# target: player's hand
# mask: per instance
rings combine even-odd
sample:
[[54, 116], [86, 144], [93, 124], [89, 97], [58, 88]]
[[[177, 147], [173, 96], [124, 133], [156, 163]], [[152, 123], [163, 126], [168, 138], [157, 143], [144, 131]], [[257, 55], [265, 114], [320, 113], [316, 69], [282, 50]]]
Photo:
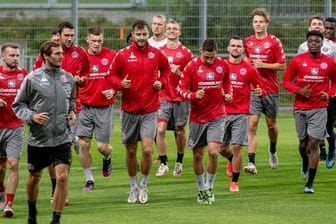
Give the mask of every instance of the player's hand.
[[196, 98], [198, 99], [202, 99], [204, 97], [205, 93], [205, 89], [203, 88], [196, 91]]
[[49, 119], [48, 113], [46, 112], [41, 112], [43, 113], [38, 113], [33, 115], [33, 121], [36, 123], [43, 125], [47, 123]]
[[323, 91], [321, 93], [321, 100], [324, 101], [328, 101], [329, 100], [329, 96], [328, 93], [327, 93]]
[[232, 94], [224, 94], [224, 100], [227, 102], [232, 102], [233, 96], [232, 98]]
[[181, 72], [182, 73], [179, 69], [180, 66], [179, 65], [171, 64], [170, 63], [171, 72], [178, 76], [181, 76]]
[[124, 88], [130, 88], [131, 84], [131, 80], [128, 79], [128, 73], [123, 80], [122, 79], [121, 86]]
[[0, 107], [6, 107], [7, 106], [7, 102], [0, 98]]
[[258, 97], [262, 96], [262, 90], [259, 86], [258, 84], [257, 87], [253, 90], [255, 91], [255, 95]]
[[312, 90], [309, 89], [309, 85], [307, 86], [306, 86], [302, 88], [299, 89], [299, 94], [307, 98], [311, 96]]
[[263, 68], [263, 64], [264, 64], [260, 58], [258, 58], [254, 60], [253, 63], [254, 67], [257, 68]]
[[159, 80], [156, 80], [153, 85], [153, 88], [157, 91], [161, 90], [162, 84]]
[[69, 122], [69, 126], [74, 126], [76, 123], [77, 119], [76, 115], [74, 111], [70, 111], [67, 118]]
[[106, 98], [107, 99], [111, 99], [115, 93], [116, 92], [112, 89], [108, 89], [108, 90], [101, 91], [102, 93]]
[[78, 84], [82, 84], [84, 81], [84, 77], [81, 77], [77, 75], [78, 76], [74, 76], [74, 78], [73, 78], [77, 85]]

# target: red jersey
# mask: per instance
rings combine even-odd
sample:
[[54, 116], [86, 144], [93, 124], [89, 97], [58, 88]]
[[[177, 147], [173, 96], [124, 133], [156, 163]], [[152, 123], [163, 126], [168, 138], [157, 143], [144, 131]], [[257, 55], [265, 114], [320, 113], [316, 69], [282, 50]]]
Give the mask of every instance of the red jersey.
[[[113, 88], [117, 90], [121, 90], [122, 94], [121, 109], [124, 111], [129, 113], [144, 114], [156, 111], [160, 108], [159, 95], [159, 91], [155, 90], [153, 86], [154, 82], [158, 80], [162, 82], [162, 88], [166, 87], [168, 80], [167, 76], [170, 71], [170, 66], [166, 57], [161, 52], [161, 51], [147, 44], [146, 48], [138, 48], [135, 42], [131, 44], [131, 45], [119, 51], [116, 56], [109, 71], [111, 75], [106, 76]], [[122, 88], [121, 81], [128, 75], [127, 79], [131, 80], [130, 88]]]
[[[253, 65], [253, 61], [259, 58], [262, 62], [267, 63], [278, 63], [282, 64], [286, 63], [285, 54], [280, 40], [272, 34], [268, 34], [264, 39], [257, 39], [255, 35], [253, 35], [245, 39], [244, 46], [246, 55], [250, 60]], [[278, 80], [277, 71], [268, 69], [258, 69], [260, 75], [264, 84], [266, 94], [273, 93], [279, 93], [279, 87]]]
[[15, 128], [23, 126], [24, 122], [18, 118], [16, 116], [12, 108], [12, 104], [14, 101], [18, 91], [25, 76], [29, 73], [25, 69], [19, 68], [11, 72], [3, 70], [3, 66], [0, 66], [0, 98], [6, 102], [8, 106], [0, 107], [0, 128]]
[[243, 60], [237, 64], [232, 63], [227, 59], [226, 61], [229, 67], [230, 75], [230, 81], [232, 88], [233, 94], [231, 102], [225, 102], [225, 107], [227, 114], [249, 114], [250, 106], [250, 97], [251, 89], [258, 86], [263, 89], [264, 87], [260, 76], [257, 70], [249, 63]]
[[[282, 80], [282, 84], [285, 89], [290, 92], [296, 94], [294, 102], [294, 109], [309, 110], [317, 108], [327, 107], [329, 101], [321, 101], [320, 97], [322, 91], [328, 93], [330, 97], [334, 96], [336, 92], [336, 65], [334, 60], [330, 57], [322, 54], [317, 58], [312, 58], [308, 52], [297, 55], [293, 58], [287, 68]], [[312, 95], [309, 97], [305, 97], [299, 94], [299, 90], [303, 87], [307, 87], [312, 90]]]
[[110, 84], [106, 81], [105, 77], [112, 62], [116, 54], [115, 51], [107, 48], [103, 48], [99, 54], [95, 55], [90, 54], [87, 49], [87, 54], [89, 58], [90, 62], [90, 72], [84, 84], [80, 89], [80, 102], [87, 105], [92, 106], [106, 106], [110, 105], [115, 102], [115, 97], [108, 99], [102, 93], [103, 90], [111, 89]]
[[[181, 44], [179, 44], [177, 48], [173, 49], [168, 48], [166, 44], [162, 47], [160, 49], [167, 58], [169, 63], [169, 64], [173, 64], [178, 66], [180, 71], [183, 71], [188, 62], [192, 59], [193, 56], [191, 51], [187, 48]], [[180, 102], [185, 100], [182, 97], [178, 95], [176, 87], [178, 86], [178, 84], [180, 77], [172, 72], [170, 72], [168, 76], [168, 84], [166, 88], [161, 91], [160, 92], [160, 98], [161, 100], [170, 101]]]
[[[63, 58], [61, 68], [68, 72], [69, 72], [74, 76], [87, 77], [90, 71], [90, 62], [86, 53], [84, 49], [74, 44], [69, 48], [62, 47], [63, 51]], [[80, 89], [78, 85], [76, 85], [76, 112], [79, 113], [81, 109], [81, 106], [79, 97], [79, 93]], [[41, 67], [43, 63], [43, 58], [39, 55], [34, 64], [33, 69], [34, 70]]]
[[[190, 121], [200, 123], [205, 123], [219, 118], [225, 116], [225, 111], [223, 89], [225, 93], [231, 93], [231, 87], [229, 79], [229, 71], [228, 66], [223, 59], [216, 57], [213, 64], [209, 65], [204, 64], [201, 59], [200, 55], [188, 63], [184, 70], [178, 86], [178, 92], [183, 98], [191, 101], [190, 116]], [[205, 89], [205, 96], [201, 99], [196, 99], [196, 91], [200, 89]]]

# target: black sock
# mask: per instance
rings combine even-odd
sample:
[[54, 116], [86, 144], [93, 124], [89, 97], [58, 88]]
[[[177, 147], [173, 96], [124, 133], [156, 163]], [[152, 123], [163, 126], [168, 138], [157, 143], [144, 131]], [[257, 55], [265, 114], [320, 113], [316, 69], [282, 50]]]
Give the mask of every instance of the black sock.
[[317, 169], [315, 169], [309, 168], [309, 175], [308, 180], [306, 185], [313, 185], [314, 179], [316, 175]]
[[178, 162], [182, 164], [184, 155], [185, 154], [177, 153], [177, 157], [176, 162]]
[[309, 162], [308, 153], [307, 155], [306, 148], [299, 148], [299, 150], [302, 160], [302, 171], [305, 172], [308, 170]]
[[239, 180], [240, 173], [236, 173], [234, 172], [233, 171], [232, 182], [238, 182], [238, 178]]
[[324, 143], [319, 145], [320, 151], [320, 153], [324, 153], [324, 155], [326, 151], [326, 147]]
[[227, 158], [229, 162], [232, 162], [233, 156], [232, 154], [229, 158]]
[[250, 162], [254, 164], [255, 164], [255, 153], [248, 153], [248, 157], [249, 161]]
[[53, 211], [53, 217], [51, 223], [52, 224], [58, 224], [60, 220], [61, 214], [61, 212], [59, 212]]
[[31, 219], [31, 220], [36, 222], [37, 209], [36, 206], [36, 201], [27, 201], [28, 205], [28, 209], [29, 219]]
[[276, 146], [277, 142], [270, 142], [270, 149], [269, 149], [272, 154], [274, 154], [276, 151]]
[[161, 164], [167, 165], [167, 155], [163, 155], [161, 156], [160, 154], [159, 159], [160, 157]]
[[52, 178], [51, 180], [52, 186], [52, 195], [51, 193], [52, 197], [53, 197], [56, 185], [56, 179]]

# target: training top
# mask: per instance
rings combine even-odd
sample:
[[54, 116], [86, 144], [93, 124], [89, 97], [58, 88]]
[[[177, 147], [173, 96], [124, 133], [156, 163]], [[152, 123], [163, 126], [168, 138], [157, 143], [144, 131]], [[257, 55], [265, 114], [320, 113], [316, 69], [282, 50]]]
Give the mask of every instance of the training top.
[[24, 122], [17, 117], [14, 112], [12, 108], [12, 104], [23, 81], [25, 77], [28, 73], [24, 68], [18, 68], [14, 71], [7, 71], [3, 69], [3, 66], [0, 66], [0, 98], [6, 102], [8, 106], [0, 107], [0, 128], [15, 128], [23, 126]]
[[[191, 51], [187, 48], [181, 44], [179, 43], [177, 48], [173, 49], [168, 48], [167, 45], [164, 46], [160, 48], [160, 49], [167, 58], [170, 65], [171, 64], [178, 65], [181, 72], [181, 74], [184, 69], [184, 68], [187, 64], [192, 58], [193, 56]], [[176, 87], [177, 87], [180, 77], [176, 74], [170, 71], [168, 77], [168, 84], [166, 88], [161, 91], [160, 92], [160, 100], [171, 101], [177, 102], [186, 101], [179, 95], [178, 95]]]
[[148, 43], [152, 46], [159, 49], [161, 47], [167, 44], [167, 38], [165, 38], [159, 41], [155, 41], [153, 37], [153, 36], [148, 39]]
[[87, 48], [87, 54], [89, 58], [90, 62], [90, 72], [84, 84], [80, 89], [80, 102], [86, 105], [99, 107], [103, 106], [107, 106], [113, 104], [115, 100], [115, 96], [110, 99], [106, 99], [105, 95], [101, 93], [104, 90], [111, 89], [111, 87], [105, 78], [107, 74], [109, 68], [116, 54], [116, 51], [106, 48], [102, 48], [101, 52], [96, 55], [89, 53]]
[[[336, 65], [334, 60], [330, 57], [322, 54], [317, 58], [312, 58], [308, 52], [294, 56], [287, 68], [282, 80], [282, 84], [285, 89], [290, 92], [295, 94], [294, 109], [308, 110], [318, 108], [327, 107], [328, 103], [328, 100], [322, 101], [320, 99], [322, 91], [329, 93], [329, 97], [334, 97], [336, 92]], [[305, 97], [299, 94], [299, 90], [304, 87], [307, 87], [312, 90], [312, 95], [309, 97]]]
[[[255, 35], [253, 35], [245, 39], [244, 44], [245, 52], [251, 63], [258, 58], [265, 63], [278, 63], [282, 64], [286, 63], [285, 53], [284, 52], [283, 47], [280, 40], [272, 34], [268, 34], [265, 38], [261, 39], [257, 39]], [[258, 70], [264, 84], [265, 90], [264, 88], [266, 94], [279, 93], [279, 86], [277, 72], [278, 71], [267, 69], [262, 68]]]
[[[122, 94], [121, 101], [121, 110], [129, 113], [144, 114], [156, 111], [160, 108], [159, 95], [159, 91], [155, 90], [153, 85], [156, 80], [161, 81], [163, 90], [167, 84], [168, 80], [167, 76], [170, 71], [170, 66], [166, 57], [162, 54], [160, 50], [147, 44], [145, 48], [141, 48], [137, 47], [136, 43], [132, 43], [131, 45], [119, 51], [114, 59], [109, 72], [112, 74], [106, 76], [113, 89], [117, 90], [121, 90]], [[122, 80], [126, 78], [126, 75], [128, 80], [131, 80], [130, 88], [123, 88], [121, 85]]]
[[[223, 93], [230, 94], [232, 91], [229, 79], [229, 71], [228, 66], [223, 59], [216, 57], [213, 64], [209, 65], [204, 64], [201, 59], [201, 55], [190, 61], [185, 68], [181, 77], [177, 88], [180, 95], [185, 99], [190, 100], [191, 104], [190, 111], [190, 121], [197, 123], [205, 123], [225, 116], [224, 98]], [[205, 92], [203, 99], [196, 99], [196, 91], [204, 88]]]
[[[90, 70], [90, 62], [86, 53], [85, 49], [74, 44], [69, 48], [67, 48], [62, 46], [63, 54], [63, 58], [61, 68], [68, 72], [70, 72], [73, 76], [85, 77], [89, 74]], [[80, 86], [76, 85], [76, 112], [79, 113], [81, 109], [80, 99], [79, 98]], [[39, 55], [34, 64], [33, 69], [34, 70], [41, 67], [43, 63], [43, 58]]]
[[[71, 74], [60, 68], [52, 67], [45, 64], [40, 68], [27, 75], [22, 84], [12, 106], [16, 115], [29, 125], [28, 144], [37, 147], [54, 147], [66, 143], [71, 143], [71, 139], [69, 123], [67, 119], [69, 112], [75, 110], [75, 83]], [[34, 114], [48, 112], [49, 120], [43, 125], [37, 123], [33, 121]]]
[[235, 64], [230, 62], [229, 59], [226, 59], [226, 63], [228, 64], [230, 73], [230, 81], [232, 88], [233, 95], [231, 102], [225, 102], [225, 108], [227, 114], [249, 114], [250, 106], [250, 96], [251, 90], [254, 90], [258, 85], [264, 91], [264, 87], [261, 78], [256, 68], [255, 68], [249, 63], [243, 60], [239, 63]]

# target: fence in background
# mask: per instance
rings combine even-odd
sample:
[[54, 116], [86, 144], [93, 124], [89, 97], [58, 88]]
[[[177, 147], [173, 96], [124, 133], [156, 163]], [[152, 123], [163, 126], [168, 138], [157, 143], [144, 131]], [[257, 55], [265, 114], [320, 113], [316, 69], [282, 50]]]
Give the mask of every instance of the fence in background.
[[[85, 39], [87, 27], [99, 25], [105, 29], [105, 46], [118, 50], [126, 45], [125, 38], [130, 31], [133, 20], [141, 18], [149, 22], [154, 15], [161, 14], [179, 21], [182, 25], [182, 34], [180, 41], [197, 55], [199, 51], [199, 47], [204, 38], [203, 29], [205, 27], [205, 36], [217, 39], [219, 47], [219, 54], [225, 57], [227, 41], [230, 36], [235, 35], [246, 37], [253, 33], [249, 17], [250, 12], [257, 7], [266, 7], [271, 15], [271, 20], [269, 31], [281, 39], [287, 56], [288, 62], [295, 53], [300, 43], [304, 41], [307, 30], [309, 17], [314, 14], [329, 16], [330, 12], [334, 11], [335, 0], [247, 0], [155, 0], [91, 0], [78, 0], [78, 27], [77, 32], [79, 45], [86, 47]], [[36, 0], [35, 7], [23, 7], [34, 0], [18, 0], [14, 1], [6, 0], [0, 0], [0, 30], [0, 43], [9, 40], [19, 42], [23, 49], [23, 56], [22, 65], [28, 69], [32, 67], [40, 44], [50, 37], [50, 31], [61, 21], [66, 20], [73, 21], [73, 10], [67, 1], [59, 0]], [[286, 107], [292, 104], [293, 96], [281, 90], [280, 99], [280, 105]], [[50, 3], [54, 4], [49, 7], [38, 7], [38, 5]], [[118, 7], [118, 4], [126, 5], [129, 7]]]

